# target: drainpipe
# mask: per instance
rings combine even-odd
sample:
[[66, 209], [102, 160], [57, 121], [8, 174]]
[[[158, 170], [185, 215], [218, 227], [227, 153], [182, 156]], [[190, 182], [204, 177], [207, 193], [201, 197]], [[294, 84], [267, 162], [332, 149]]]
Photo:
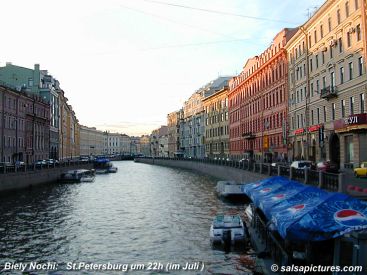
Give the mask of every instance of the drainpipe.
[[309, 64], [309, 44], [307, 32], [305, 30], [303, 26], [299, 28], [303, 33], [305, 36], [305, 47], [306, 55], [305, 59], [306, 65], [306, 95], [305, 114], [306, 134], [306, 143], [307, 147], [305, 151], [305, 160], [309, 160], [310, 140], [310, 134], [308, 130], [310, 125], [309, 124], [309, 115], [310, 95], [310, 85]]
[[367, 48], [366, 50], [367, 42], [367, 33], [366, 29], [367, 27], [366, 22], [367, 24], [366, 11], [366, 2], [367, 1], [363, 0], [361, 2], [361, 15], [362, 21], [361, 32], [362, 30], [363, 48], [364, 56], [363, 58], [366, 63], [367, 57]]

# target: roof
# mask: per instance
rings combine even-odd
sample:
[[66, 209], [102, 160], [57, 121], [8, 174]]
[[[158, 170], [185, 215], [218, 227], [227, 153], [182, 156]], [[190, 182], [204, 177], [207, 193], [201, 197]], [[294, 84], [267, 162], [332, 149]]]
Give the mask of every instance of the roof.
[[288, 180], [287, 178], [277, 176], [253, 183], [247, 184], [242, 187], [243, 192], [252, 200], [256, 208], [262, 211], [270, 223], [270, 229], [278, 231], [282, 238], [297, 241], [318, 241], [336, 238], [348, 233], [367, 229], [367, 203], [342, 193], [333, 193], [311, 186], [307, 186], [295, 181]]

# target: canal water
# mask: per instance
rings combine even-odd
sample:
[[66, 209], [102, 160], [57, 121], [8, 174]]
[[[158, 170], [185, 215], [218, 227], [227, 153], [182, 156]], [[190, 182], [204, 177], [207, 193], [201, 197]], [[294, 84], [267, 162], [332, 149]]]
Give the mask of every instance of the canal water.
[[[119, 169], [117, 174], [98, 175], [93, 183], [47, 185], [0, 196], [0, 270], [8, 263], [48, 263], [57, 265], [55, 270], [31, 272], [27, 274], [139, 274], [143, 272], [128, 271], [123, 272], [127, 267], [144, 268], [145, 274], [167, 273], [172, 274], [250, 274], [238, 259], [247, 251], [236, 251], [226, 252], [212, 248], [209, 239], [209, 229], [213, 217], [216, 213], [243, 212], [244, 205], [232, 205], [221, 201], [214, 195], [215, 179], [202, 175], [195, 174], [188, 171], [125, 161], [113, 163]], [[92, 272], [85, 269], [70, 271], [72, 263], [78, 268], [81, 262], [97, 264], [123, 264], [119, 272], [109, 271]], [[204, 263], [204, 271], [162, 270], [170, 263], [175, 264], [175, 268], [189, 264], [196, 268], [195, 263], [199, 263], [199, 270]], [[3, 270], [1, 274], [21, 274], [20, 270], [7, 272]]]

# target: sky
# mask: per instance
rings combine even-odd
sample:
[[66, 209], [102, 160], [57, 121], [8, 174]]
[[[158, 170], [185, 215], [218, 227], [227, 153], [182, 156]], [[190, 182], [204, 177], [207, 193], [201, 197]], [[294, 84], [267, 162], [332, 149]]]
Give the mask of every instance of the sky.
[[11, 62], [15, 65], [32, 68], [37, 63], [45, 70], [58, 79], [81, 124], [99, 129], [135, 135], [149, 134], [152, 130], [167, 123], [167, 114], [181, 108], [185, 100], [198, 89], [219, 76], [232, 76], [240, 73], [247, 59], [263, 52], [271, 43], [273, 37], [284, 27], [295, 27], [303, 23], [308, 19], [308, 15], [323, 4], [324, 0], [293, 1], [251, 0], [51, 0], [2, 0], [0, 4], [1, 16], [0, 66], [5, 66], [6, 62]]

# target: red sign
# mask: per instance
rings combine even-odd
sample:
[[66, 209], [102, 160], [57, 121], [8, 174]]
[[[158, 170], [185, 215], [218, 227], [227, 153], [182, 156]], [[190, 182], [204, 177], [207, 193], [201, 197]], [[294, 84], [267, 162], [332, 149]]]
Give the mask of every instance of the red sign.
[[348, 117], [335, 121], [334, 122], [334, 129], [336, 130], [346, 128], [350, 126], [360, 125], [367, 124], [367, 115], [365, 112], [364, 114], [360, 114], [352, 115]]
[[308, 129], [309, 132], [314, 132], [318, 130], [321, 126], [322, 125], [312, 125], [314, 126], [310, 126]]
[[295, 130], [294, 133], [296, 135], [304, 133], [304, 128], [302, 128]]

